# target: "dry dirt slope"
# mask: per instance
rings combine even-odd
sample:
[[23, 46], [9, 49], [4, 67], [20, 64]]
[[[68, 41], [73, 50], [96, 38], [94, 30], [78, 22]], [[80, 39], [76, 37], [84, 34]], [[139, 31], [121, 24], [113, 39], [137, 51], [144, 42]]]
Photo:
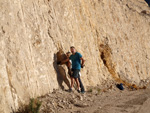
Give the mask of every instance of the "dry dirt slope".
[[53, 91], [61, 86], [67, 88], [67, 87], [62, 78], [67, 75], [65, 66], [56, 66], [56, 54], [61, 48], [64, 53], [68, 51], [70, 46], [74, 45], [86, 60], [86, 65], [82, 72], [82, 79], [86, 87], [89, 86], [94, 86], [102, 84], [111, 80], [123, 80], [132, 84], [142, 85], [149, 82], [150, 72], [150, 18], [149, 14], [150, 14], [148, 5], [142, 0], [75, 0], [0, 0], [0, 112], [5, 113], [9, 113], [12, 109], [16, 110], [20, 106], [28, 102], [31, 97], [35, 98]]
[[43, 101], [40, 111], [42, 113], [150, 113], [150, 88], [149, 88], [145, 90], [140, 90], [130, 91], [127, 89], [121, 91], [115, 87], [113, 85], [112, 89], [110, 89], [105, 92], [101, 92], [99, 88], [99, 87], [90, 88], [89, 91], [91, 92], [87, 92], [84, 94], [80, 94], [75, 91], [71, 93], [70, 93], [60, 90], [55, 91], [51, 94], [49, 94], [39, 99], [42, 101]]

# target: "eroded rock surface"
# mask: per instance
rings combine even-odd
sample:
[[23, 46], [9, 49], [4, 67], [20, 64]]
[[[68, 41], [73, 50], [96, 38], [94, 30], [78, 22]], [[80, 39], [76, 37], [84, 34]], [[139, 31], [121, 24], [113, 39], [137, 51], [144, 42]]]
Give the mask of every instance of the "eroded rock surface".
[[28, 102], [29, 98], [44, 95], [61, 86], [67, 88], [62, 76], [67, 76], [66, 67], [65, 66], [57, 66], [56, 62], [57, 58], [57, 52], [61, 49], [64, 53], [68, 51], [70, 46], [74, 45], [86, 60], [85, 67], [82, 71], [82, 79], [85, 86], [95, 86], [99, 84], [108, 83], [109, 80], [122, 80], [132, 84], [141, 85], [145, 84], [149, 81], [150, 73], [150, 9], [144, 0], [78, 0], [27, 0], [23, 1], [15, 0], [0, 0], [0, 55], [0, 112], [5, 113], [9, 113], [11, 109], [16, 110], [20, 106]]

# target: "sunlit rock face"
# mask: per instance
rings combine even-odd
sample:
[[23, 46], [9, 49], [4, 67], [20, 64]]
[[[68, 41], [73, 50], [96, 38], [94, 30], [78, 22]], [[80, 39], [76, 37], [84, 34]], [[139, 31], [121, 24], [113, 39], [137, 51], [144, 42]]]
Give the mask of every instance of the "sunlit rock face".
[[58, 66], [57, 63], [57, 59], [62, 60], [66, 58], [61, 55], [69, 51], [70, 46], [75, 46], [78, 52], [80, 52], [85, 60], [85, 66], [81, 71], [82, 75], [81, 78], [85, 86], [94, 86], [103, 84], [113, 80], [117, 82], [123, 81], [132, 84], [140, 85], [148, 82], [150, 75], [150, 11], [148, 6], [144, 0], [77, 0], [5, 0], [1, 0], [0, 3], [0, 74], [0, 113], [8, 113], [19, 108], [22, 104], [26, 104], [31, 97], [36, 97], [44, 95], [59, 87], [67, 89], [68, 77], [66, 65]]

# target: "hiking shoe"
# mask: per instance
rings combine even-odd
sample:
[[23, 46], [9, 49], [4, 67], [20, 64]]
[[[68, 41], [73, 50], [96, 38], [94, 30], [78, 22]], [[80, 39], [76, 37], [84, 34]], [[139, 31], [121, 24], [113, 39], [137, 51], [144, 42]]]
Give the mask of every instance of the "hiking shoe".
[[78, 91], [79, 94], [80, 92], [80, 90], [76, 90]]
[[81, 91], [82, 94], [86, 93], [84, 92], [86, 91]]
[[72, 89], [69, 89], [68, 92], [72, 92]]

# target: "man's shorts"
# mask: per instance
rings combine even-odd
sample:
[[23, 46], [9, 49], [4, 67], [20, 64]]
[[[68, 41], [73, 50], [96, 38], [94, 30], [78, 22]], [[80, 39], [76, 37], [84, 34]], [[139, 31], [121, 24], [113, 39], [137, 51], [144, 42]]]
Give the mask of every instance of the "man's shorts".
[[71, 77], [76, 78], [80, 77], [79, 76], [79, 74], [80, 70], [78, 69], [72, 69], [73, 74], [72, 72]]

